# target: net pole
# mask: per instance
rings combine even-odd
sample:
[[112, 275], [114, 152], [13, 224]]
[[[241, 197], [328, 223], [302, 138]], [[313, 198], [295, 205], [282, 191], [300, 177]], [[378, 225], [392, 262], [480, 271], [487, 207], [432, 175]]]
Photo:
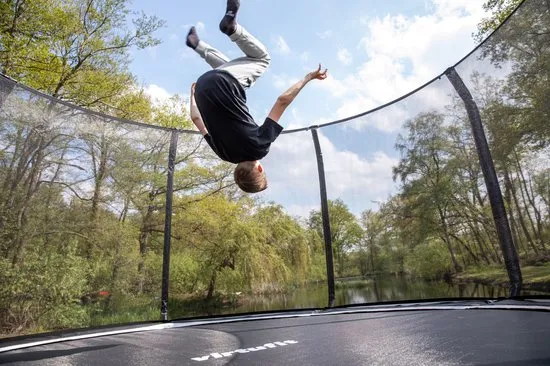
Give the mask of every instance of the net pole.
[[164, 234], [163, 268], [162, 277], [161, 313], [161, 318], [164, 322], [168, 320], [168, 306], [169, 286], [170, 264], [171, 232], [171, 226], [173, 207], [173, 179], [177, 149], [178, 135], [177, 131], [172, 131], [169, 150], [166, 193], [165, 223]]
[[514, 245], [510, 227], [497, 175], [492, 157], [484, 130], [479, 110], [470, 92], [455, 68], [451, 67], [445, 73], [447, 77], [463, 101], [468, 114], [486, 186], [496, 227], [499, 243], [504, 259], [510, 283], [510, 296], [515, 297], [520, 295], [522, 284], [522, 277], [518, 254]]
[[326, 183], [323, 158], [316, 127], [311, 129], [313, 139], [316, 153], [320, 188], [320, 193], [322, 213], [323, 232], [325, 247], [328, 293], [328, 308], [333, 307], [335, 302], [335, 288], [334, 271], [331, 232]]

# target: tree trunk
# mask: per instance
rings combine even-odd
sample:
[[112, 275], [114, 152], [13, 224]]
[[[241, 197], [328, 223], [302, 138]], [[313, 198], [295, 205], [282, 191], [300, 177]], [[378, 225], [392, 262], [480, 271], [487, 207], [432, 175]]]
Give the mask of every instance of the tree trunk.
[[[94, 193], [92, 199], [92, 203], [91, 220], [95, 223], [98, 217], [99, 205], [101, 200], [103, 183], [107, 175], [108, 144], [107, 143], [104, 136], [102, 136], [100, 146], [100, 155], [98, 164], [96, 172], [94, 179]], [[91, 146], [92, 152], [95, 147]], [[95, 157], [94, 160], [94, 165], [95, 163]]]
[[371, 269], [371, 273], [375, 274], [374, 259], [374, 240], [372, 240], [372, 241], [369, 245], [369, 250], [370, 254], [369, 256]]
[[536, 241], [544, 247], [544, 246], [540, 230], [537, 230], [529, 209], [528, 206], [532, 207], [535, 217], [540, 216], [540, 212], [538, 210], [534, 201], [530, 195], [528, 190], [525, 176], [523, 172], [519, 158], [516, 152], [514, 150], [514, 154], [518, 170], [519, 176], [519, 186], [521, 195], [525, 204], [525, 210], [531, 227], [534, 235], [535, 235]]
[[111, 294], [108, 298], [107, 305], [110, 308], [112, 304], [113, 293], [118, 293], [119, 289], [119, 282], [120, 270], [122, 266], [123, 257], [122, 255], [122, 240], [116, 240], [115, 253], [115, 258], [111, 275], [111, 285], [110, 283]]
[[138, 289], [139, 293], [142, 293], [144, 289], [145, 273], [145, 258], [148, 252], [149, 246], [149, 240], [151, 232], [150, 233], [151, 220], [154, 212], [154, 208], [152, 200], [154, 199], [151, 193], [149, 196], [150, 202], [148, 206], [147, 211], [142, 220], [139, 237], [140, 255], [140, 261], [138, 264], [138, 272], [139, 278]]
[[24, 250], [27, 242], [27, 230], [26, 230], [28, 221], [27, 214], [29, 206], [32, 198], [38, 189], [40, 182], [41, 170], [44, 157], [44, 139], [43, 136], [39, 139], [38, 146], [35, 150], [36, 152], [32, 159], [32, 167], [29, 174], [26, 179], [24, 185], [26, 188], [26, 194], [19, 209], [18, 218], [16, 228], [16, 244], [15, 242], [16, 251], [13, 257], [12, 264], [14, 267], [22, 262]]
[[[62, 163], [58, 163], [56, 170], [54, 174], [50, 180], [49, 191], [47, 196], [46, 205], [46, 212], [44, 220], [45, 227], [52, 227], [50, 214], [52, 210], [50, 210], [52, 199], [52, 188], [54, 184], [59, 176], [61, 169]], [[50, 235], [45, 233], [44, 246], [50, 246]], [[60, 162], [63, 162], [67, 149], [65, 147], [61, 154], [60, 158]]]
[[209, 301], [213, 298], [215, 289], [216, 278], [217, 274], [217, 270], [215, 269], [212, 274], [209, 284], [208, 291], [206, 299], [206, 301]]
[[[532, 239], [526, 224], [523, 217], [521, 208], [519, 204], [519, 201], [515, 192], [515, 189], [510, 192], [517, 210], [518, 216], [518, 220], [529, 245], [533, 250], [535, 254], [538, 254], [539, 252], [537, 248]], [[512, 187], [513, 185], [513, 181], [511, 181]]]
[[487, 225], [482, 224], [483, 229], [487, 235], [487, 237], [489, 241], [489, 246], [492, 250], [494, 257], [495, 261], [499, 264], [503, 264], [503, 260], [501, 256], [498, 245], [495, 245], [495, 241], [498, 241], [496, 233], [496, 228], [493, 226], [488, 227]]
[[438, 207], [438, 210], [443, 230], [442, 240], [444, 241], [447, 246], [447, 248], [449, 251], [453, 266], [456, 273], [460, 273], [462, 270], [457, 260], [453, 249], [448, 230], [448, 226], [446, 220], [445, 214], [443, 212], [442, 208]]
[[123, 208], [119, 217], [119, 222], [124, 223], [125, 223], [129, 209], [130, 202], [129, 198], [124, 198], [124, 204]]
[[[457, 235], [451, 234], [451, 236], [461, 244], [466, 250], [470, 256], [474, 261], [474, 264], [477, 265], [479, 261], [479, 258], [475, 254], [468, 244], [459, 237]], [[464, 262], [464, 266], [466, 267], [466, 265]]]
[[505, 201], [508, 209], [509, 220], [510, 220], [512, 234], [514, 239], [514, 243], [516, 244], [516, 250], [519, 251], [520, 247], [525, 252], [525, 247], [523, 243], [518, 234], [517, 225], [514, 215], [512, 195], [513, 193], [513, 185], [512, 185], [508, 170], [504, 168], [505, 197]]
[[[92, 232], [97, 232], [100, 230], [98, 221], [99, 217], [99, 209], [102, 198], [102, 190], [107, 174], [108, 145], [105, 140], [105, 136], [101, 136], [99, 161], [96, 162], [93, 143], [90, 143], [91, 154], [94, 167], [94, 190], [92, 198], [92, 202], [90, 218], [90, 228]], [[94, 250], [92, 241], [88, 241], [86, 248], [86, 255], [88, 260], [91, 261], [93, 257], [93, 252]]]
[[486, 245], [485, 244], [477, 227], [475, 223], [469, 222], [468, 221], [468, 225], [474, 236], [476, 242], [480, 250], [481, 255], [484, 260], [485, 260], [486, 264], [490, 265], [492, 263], [491, 262], [487, 253], [484, 247]]

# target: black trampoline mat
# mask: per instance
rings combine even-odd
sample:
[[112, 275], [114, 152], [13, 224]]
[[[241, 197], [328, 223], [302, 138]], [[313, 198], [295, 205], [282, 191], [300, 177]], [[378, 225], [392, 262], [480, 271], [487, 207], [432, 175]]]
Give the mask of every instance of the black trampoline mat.
[[241, 365], [550, 365], [550, 312], [507, 310], [423, 310], [410, 311], [344, 314], [246, 321], [167, 329], [78, 340], [33, 347], [0, 354], [0, 362], [17, 365], [221, 365], [229, 364]]

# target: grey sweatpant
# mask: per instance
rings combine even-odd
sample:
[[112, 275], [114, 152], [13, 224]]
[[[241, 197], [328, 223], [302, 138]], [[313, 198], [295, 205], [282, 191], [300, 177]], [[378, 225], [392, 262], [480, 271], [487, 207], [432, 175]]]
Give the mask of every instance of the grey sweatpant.
[[241, 25], [237, 25], [237, 29], [229, 38], [236, 43], [246, 56], [239, 58], [230, 61], [225, 55], [205, 42], [201, 40], [195, 50], [212, 68], [227, 71], [237, 79], [244, 88], [250, 88], [256, 81], [267, 69], [271, 60], [270, 56], [265, 46], [258, 40], [244, 29]]

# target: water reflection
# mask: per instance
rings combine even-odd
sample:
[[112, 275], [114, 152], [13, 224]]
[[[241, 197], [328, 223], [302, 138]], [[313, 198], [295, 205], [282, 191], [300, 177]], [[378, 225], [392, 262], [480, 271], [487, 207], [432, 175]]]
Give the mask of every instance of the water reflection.
[[[508, 296], [508, 288], [471, 283], [467, 284], [452, 284], [444, 282], [430, 282], [419, 280], [413, 280], [401, 277], [386, 276], [366, 280], [361, 283], [354, 281], [349, 286], [345, 285], [337, 286], [335, 305], [340, 305], [409, 300], [440, 298], [464, 298], [477, 297], [492, 298]], [[320, 284], [297, 289], [291, 293], [275, 295], [258, 296], [242, 300], [241, 305], [230, 311], [238, 313], [288, 309], [311, 308], [324, 308], [328, 302], [327, 286]], [[530, 295], [528, 291], [523, 295]]]

